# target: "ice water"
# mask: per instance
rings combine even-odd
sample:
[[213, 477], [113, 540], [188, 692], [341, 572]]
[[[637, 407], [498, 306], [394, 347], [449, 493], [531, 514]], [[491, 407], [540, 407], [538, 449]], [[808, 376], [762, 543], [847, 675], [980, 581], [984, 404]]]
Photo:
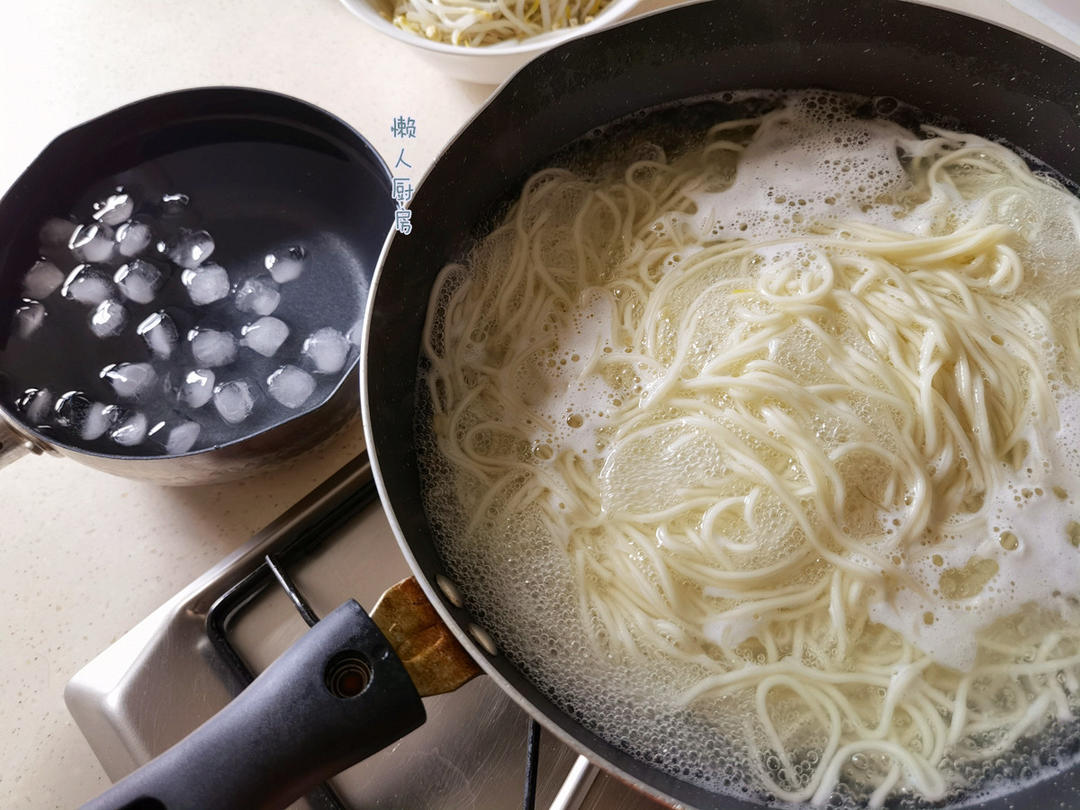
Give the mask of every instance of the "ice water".
[[270, 171], [303, 155], [313, 188], [332, 182], [344, 170], [341, 160], [298, 147], [266, 143], [232, 143], [183, 150], [122, 173], [84, 190], [73, 207], [57, 210], [32, 225], [39, 255], [29, 259], [11, 298], [0, 301], [0, 363], [0, 403], [54, 441], [81, 449], [130, 456], [178, 454], [219, 446], [263, 430], [323, 403], [358, 356], [358, 348], [335, 337], [348, 333], [362, 311], [366, 289], [352, 262], [335, 254], [337, 240], [310, 234], [288, 222], [265, 224], [237, 221], [233, 202], [212, 199], [181, 181], [204, 170], [208, 154], [221, 165], [255, 158]]

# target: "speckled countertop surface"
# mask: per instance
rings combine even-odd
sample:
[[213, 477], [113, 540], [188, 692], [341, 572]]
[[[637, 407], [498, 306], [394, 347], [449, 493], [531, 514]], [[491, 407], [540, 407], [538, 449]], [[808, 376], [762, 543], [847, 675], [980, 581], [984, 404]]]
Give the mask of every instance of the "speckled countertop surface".
[[[299, 459], [291, 466], [231, 485], [170, 489], [108, 476], [62, 458], [30, 457], [0, 471], [0, 760], [0, 808], [72, 808], [104, 788], [108, 782], [63, 705], [62, 689], [72, 674], [144, 616], [276, 516], [362, 448], [361, 427], [356, 422], [329, 444]], [[157, 0], [57, 0], [20, 4], [0, 1], [0, 190], [5, 189], [52, 137], [69, 127], [131, 100], [180, 87], [227, 84], [261, 87], [297, 96], [332, 111], [359, 129], [391, 163], [398, 152], [389, 130], [392, 116], [409, 115], [417, 120], [418, 138], [407, 145], [417, 176], [488, 95], [490, 88], [462, 83], [439, 74], [408, 47], [369, 30], [334, 0], [187, 0], [181, 4]], [[935, 4], [973, 12], [1037, 34], [1064, 49], [1080, 50], [1000, 0], [943, 0]], [[423, 237], [419, 222], [412, 238]]]

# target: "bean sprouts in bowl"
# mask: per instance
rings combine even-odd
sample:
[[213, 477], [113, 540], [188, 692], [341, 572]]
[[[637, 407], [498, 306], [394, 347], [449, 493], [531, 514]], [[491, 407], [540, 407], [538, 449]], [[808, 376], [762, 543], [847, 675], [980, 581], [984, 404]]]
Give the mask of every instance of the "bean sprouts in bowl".
[[[345, 7], [378, 31], [417, 48], [427, 60], [447, 74], [459, 79], [484, 84], [497, 84], [534, 57], [551, 48], [570, 40], [596, 31], [634, 14], [672, 4], [661, 0], [608, 0], [595, 3], [595, 13], [590, 13], [594, 5], [588, 0], [580, 2], [582, 22], [522, 38], [503, 39], [495, 44], [472, 46], [459, 35], [457, 44], [439, 41], [394, 24], [396, 0], [341, 0]], [[549, 0], [527, 0], [525, 7], [545, 3]], [[453, 35], [448, 26], [445, 30], [447, 38]], [[514, 8], [514, 3], [506, 3], [507, 8]], [[443, 32], [429, 32], [439, 36]], [[478, 8], [482, 3], [473, 2]]]

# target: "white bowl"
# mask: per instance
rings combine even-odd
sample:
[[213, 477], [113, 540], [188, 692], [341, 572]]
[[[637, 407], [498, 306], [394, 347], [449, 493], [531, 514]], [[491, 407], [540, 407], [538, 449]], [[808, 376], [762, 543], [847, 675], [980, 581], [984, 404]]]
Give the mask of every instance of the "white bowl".
[[435, 42], [393, 25], [382, 13], [390, 14], [393, 0], [341, 0], [345, 7], [373, 28], [418, 49], [424, 58], [448, 75], [467, 81], [485, 84], [498, 84], [531, 59], [554, 46], [601, 29], [627, 17], [641, 4], [641, 0], [612, 0], [591, 22], [542, 34], [512, 43], [470, 48]]

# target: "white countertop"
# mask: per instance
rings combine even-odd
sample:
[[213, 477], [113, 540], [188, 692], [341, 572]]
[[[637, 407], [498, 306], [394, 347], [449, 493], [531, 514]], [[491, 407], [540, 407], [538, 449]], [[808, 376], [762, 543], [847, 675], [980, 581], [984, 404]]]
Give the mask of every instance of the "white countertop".
[[[7, 808], [73, 808], [107, 786], [107, 780], [62, 703], [63, 686], [78, 669], [166, 599], [237, 546], [360, 450], [363, 437], [358, 422], [327, 446], [285, 469], [230, 485], [170, 489], [108, 476], [66, 459], [28, 457], [0, 472], [0, 695], [0, 806]], [[361, 131], [392, 164], [403, 141], [393, 141], [389, 121], [399, 114], [417, 121], [417, 138], [406, 144], [417, 177], [491, 91], [441, 76], [407, 47], [369, 30], [334, 0], [186, 0], [182, 3], [159, 0], [52, 0], [17, 4], [0, 0], [0, 190], [5, 190], [50, 139], [67, 128], [124, 103], [167, 90], [200, 85], [239, 85], [266, 88], [306, 99], [337, 114]], [[1080, 48], [998, 0], [942, 0], [934, 4], [979, 13], [1079, 54]], [[423, 238], [419, 222], [412, 238]]]

